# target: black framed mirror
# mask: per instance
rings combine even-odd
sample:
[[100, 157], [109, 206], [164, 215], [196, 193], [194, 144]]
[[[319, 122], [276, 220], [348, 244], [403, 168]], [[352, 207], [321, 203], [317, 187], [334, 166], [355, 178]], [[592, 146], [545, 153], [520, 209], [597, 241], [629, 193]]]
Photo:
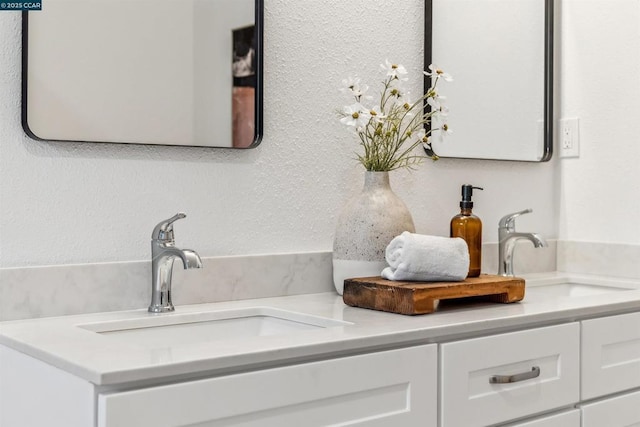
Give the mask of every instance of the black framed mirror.
[[259, 144], [262, 136], [263, 0], [121, 0], [48, 0], [42, 11], [23, 12], [23, 46], [22, 121], [25, 132], [36, 140], [97, 142], [238, 148], [251, 148]]
[[[543, 162], [550, 160], [553, 154], [554, 0], [425, 0], [425, 68], [434, 64], [452, 74], [455, 80], [442, 90], [451, 112], [446, 122], [454, 132], [442, 139], [438, 131], [434, 131], [432, 142], [434, 150], [440, 157]], [[430, 80], [427, 76], [424, 87], [429, 88]]]

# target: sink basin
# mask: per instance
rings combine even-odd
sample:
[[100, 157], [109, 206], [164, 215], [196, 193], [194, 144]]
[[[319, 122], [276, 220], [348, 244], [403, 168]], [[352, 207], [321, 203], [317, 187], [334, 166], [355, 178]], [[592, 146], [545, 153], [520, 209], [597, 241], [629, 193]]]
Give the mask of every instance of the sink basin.
[[146, 315], [140, 318], [76, 325], [80, 328], [100, 334], [104, 336], [133, 344], [147, 346], [162, 346], [169, 343], [173, 345], [192, 344], [221, 340], [237, 339], [289, 334], [318, 329], [349, 325], [352, 323], [267, 307], [252, 307], [242, 309], [180, 314], [174, 313], [167, 315]]
[[527, 292], [544, 292], [546, 295], [556, 297], [577, 297], [595, 295], [630, 290], [633, 288], [626, 288], [602, 285], [598, 285], [581, 283], [570, 283], [565, 283], [537, 286], [533, 286], [527, 289]]
[[547, 279], [527, 281], [526, 288], [526, 296], [539, 296], [547, 298], [566, 298], [583, 297], [597, 295], [601, 295], [639, 289], [639, 284], [635, 282], [626, 280], [607, 279], [583, 277], [567, 277], [559, 277]]

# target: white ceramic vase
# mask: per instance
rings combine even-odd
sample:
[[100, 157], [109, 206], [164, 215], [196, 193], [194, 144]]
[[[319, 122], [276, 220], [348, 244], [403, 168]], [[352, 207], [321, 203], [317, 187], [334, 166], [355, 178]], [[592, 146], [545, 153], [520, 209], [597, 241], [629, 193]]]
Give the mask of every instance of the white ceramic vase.
[[334, 239], [333, 250], [333, 278], [335, 287], [338, 294], [342, 295], [345, 279], [357, 277], [379, 276], [381, 272], [387, 265], [385, 258], [385, 249], [392, 239], [405, 231], [415, 232], [415, 227], [410, 213], [404, 202], [390, 189], [389, 172], [376, 172], [366, 171], [363, 191], [347, 203], [339, 216]]

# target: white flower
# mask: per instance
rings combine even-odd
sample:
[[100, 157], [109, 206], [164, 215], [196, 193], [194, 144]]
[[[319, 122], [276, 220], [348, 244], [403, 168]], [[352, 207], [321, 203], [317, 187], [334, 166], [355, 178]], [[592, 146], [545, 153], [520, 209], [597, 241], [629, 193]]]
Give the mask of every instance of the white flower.
[[370, 110], [366, 109], [361, 103], [356, 103], [344, 107], [343, 111], [344, 115], [340, 120], [340, 122], [348, 126], [353, 126], [358, 130], [362, 129], [367, 126], [371, 117]]
[[394, 86], [390, 85], [388, 89], [388, 92], [391, 97], [396, 98], [396, 100], [400, 100], [402, 98], [406, 97], [409, 93], [404, 91], [406, 90], [400, 85], [396, 85]]
[[424, 128], [418, 132], [417, 139], [422, 146], [427, 156], [434, 160], [434, 161], [440, 159], [434, 151], [429, 136]]
[[379, 106], [375, 105], [377, 106], [372, 107], [369, 111], [370, 118], [374, 120], [377, 123], [382, 123], [386, 119], [386, 115], [384, 115]]
[[[350, 78], [342, 80], [343, 87], [341, 89], [342, 92], [347, 92], [352, 95], [357, 99], [359, 99], [368, 91], [369, 87], [366, 85], [360, 85], [360, 79], [356, 77], [357, 78], [348, 77]], [[370, 97], [364, 97], [367, 98], [372, 98]]]
[[399, 64], [393, 64], [387, 60], [385, 60], [385, 64], [381, 64], [380, 66], [382, 70], [386, 71], [386, 76], [403, 81], [409, 79], [405, 75], [407, 74], [407, 70], [403, 65]]
[[416, 135], [417, 139], [417, 140], [422, 142], [423, 144], [428, 143], [428, 138], [426, 130], [423, 128], [422, 127]]
[[440, 128], [440, 133], [439, 131], [441, 141], [453, 133], [453, 132], [449, 126], [447, 125], [449, 124], [444, 123]]
[[431, 97], [430, 95], [427, 99], [427, 104], [432, 107], [433, 110], [439, 110], [441, 106], [445, 101], [446, 97], [438, 95], [434, 90]]
[[433, 64], [432, 64], [428, 67], [431, 72], [428, 72], [424, 71], [425, 75], [433, 78], [434, 77], [441, 78], [448, 82], [449, 82], [453, 81], [453, 77], [449, 74], [445, 72], [444, 71]]
[[434, 110], [434, 116], [437, 118], [444, 118], [448, 117], [449, 113], [449, 108], [445, 106], [441, 106], [438, 110]]
[[412, 100], [409, 93], [405, 93], [398, 97], [395, 104], [395, 108], [398, 109], [401, 114], [408, 119], [420, 113], [421, 107], [420, 109], [414, 108], [415, 104]]
[[400, 106], [403, 110], [407, 111], [410, 110], [413, 105], [409, 92], [405, 92], [407, 93], [400, 93], [396, 101], [396, 105]]
[[428, 142], [428, 139], [426, 131], [424, 128], [420, 128], [417, 132], [414, 132], [414, 129], [406, 129], [405, 131], [405, 135], [407, 138], [411, 138], [412, 141], [415, 141], [416, 144], [423, 143], [423, 144]]
[[360, 78], [356, 77], [351, 77], [351, 76], [346, 79], [343, 79], [342, 82], [343, 88], [341, 88], [342, 93], [343, 92], [349, 90], [349, 91], [355, 86], [360, 84]]
[[446, 100], [446, 97], [438, 95], [436, 92], [434, 95], [427, 98], [427, 103], [431, 108], [435, 116], [445, 117], [448, 116], [449, 110], [444, 104]]
[[438, 110], [434, 110], [434, 115], [437, 117], [444, 118], [448, 117], [450, 109], [449, 111], [449, 108], [447, 106], [441, 105], [439, 109]]

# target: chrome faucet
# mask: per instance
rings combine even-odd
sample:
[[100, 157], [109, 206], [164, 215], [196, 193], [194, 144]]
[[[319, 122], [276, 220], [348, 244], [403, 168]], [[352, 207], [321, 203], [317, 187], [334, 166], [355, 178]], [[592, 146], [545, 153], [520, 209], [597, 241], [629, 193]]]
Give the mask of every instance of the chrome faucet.
[[509, 214], [501, 218], [499, 222], [499, 242], [498, 253], [499, 263], [498, 274], [504, 276], [514, 276], [513, 267], [513, 253], [517, 240], [524, 239], [530, 240], [536, 248], [547, 246], [547, 242], [539, 234], [535, 233], [515, 232], [515, 220], [518, 216], [532, 212], [532, 209], [525, 209], [525, 210]]
[[198, 254], [194, 250], [176, 248], [175, 243], [173, 229], [173, 223], [179, 219], [185, 218], [186, 214], [180, 212], [174, 216], [166, 220], [161, 222], [154, 228], [151, 241], [152, 251], [152, 292], [151, 303], [147, 311], [154, 313], [170, 312], [175, 310], [171, 300], [171, 289], [173, 265], [176, 258], [181, 258], [185, 269], [198, 268], [202, 268], [202, 263]]

